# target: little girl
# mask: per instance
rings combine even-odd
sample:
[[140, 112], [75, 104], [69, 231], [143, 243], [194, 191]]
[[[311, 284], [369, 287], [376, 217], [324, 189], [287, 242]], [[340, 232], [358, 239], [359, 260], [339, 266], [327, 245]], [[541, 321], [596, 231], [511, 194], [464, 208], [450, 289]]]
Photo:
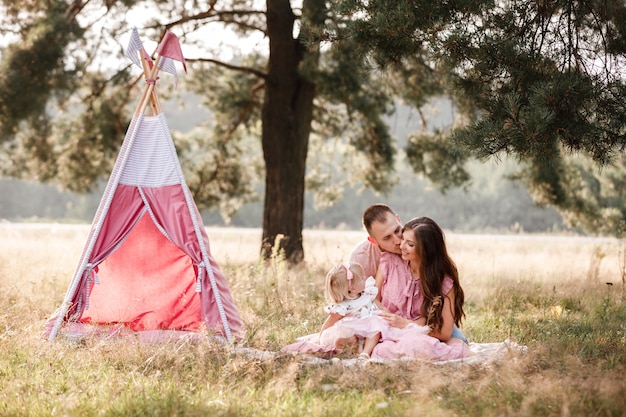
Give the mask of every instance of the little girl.
[[[346, 263], [337, 265], [330, 270], [326, 276], [325, 289], [325, 296], [330, 304], [324, 308], [328, 315], [319, 333], [298, 337], [295, 342], [281, 349], [281, 352], [314, 354], [326, 357], [331, 357], [345, 349], [353, 342], [363, 344], [359, 358], [368, 360], [380, 340], [399, 340], [406, 332], [410, 332], [416, 338], [431, 339], [436, 342], [441, 343], [436, 339], [425, 334], [430, 330], [428, 326], [408, 325], [401, 329], [390, 326], [388, 322], [378, 315], [389, 311], [377, 299], [378, 290], [372, 277], [364, 279], [361, 265], [357, 263]], [[417, 343], [419, 349], [424, 343]]]
[[381, 305], [376, 298], [378, 291], [373, 277], [364, 278], [362, 267], [356, 263], [345, 263], [334, 266], [326, 275], [325, 288], [325, 296], [328, 304], [324, 310], [329, 314], [321, 329], [320, 336], [321, 345], [333, 346], [339, 351], [356, 338], [360, 342], [364, 341], [360, 358], [369, 358], [381, 335], [381, 331], [389, 327], [385, 321], [377, 316]]

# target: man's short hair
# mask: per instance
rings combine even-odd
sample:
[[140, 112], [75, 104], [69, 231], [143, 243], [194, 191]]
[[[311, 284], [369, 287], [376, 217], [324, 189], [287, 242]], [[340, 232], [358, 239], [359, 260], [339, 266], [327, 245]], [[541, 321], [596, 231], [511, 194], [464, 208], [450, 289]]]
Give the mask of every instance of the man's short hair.
[[364, 226], [368, 233], [371, 233], [371, 226], [374, 221], [377, 221], [381, 223], [385, 223], [387, 213], [395, 214], [393, 210], [388, 206], [384, 204], [374, 204], [366, 209], [363, 214], [362, 221]]

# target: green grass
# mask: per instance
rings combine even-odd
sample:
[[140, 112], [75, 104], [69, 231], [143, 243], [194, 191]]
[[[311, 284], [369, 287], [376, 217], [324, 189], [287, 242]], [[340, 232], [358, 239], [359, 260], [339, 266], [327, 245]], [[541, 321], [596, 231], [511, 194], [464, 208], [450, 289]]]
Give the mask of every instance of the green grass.
[[[337, 363], [312, 364], [286, 355], [270, 355], [261, 360], [212, 342], [196, 344], [182, 341], [152, 345], [133, 341], [88, 339], [76, 344], [60, 337], [52, 343], [42, 338], [44, 323], [61, 302], [82, 247], [85, 231], [7, 230], [0, 228], [0, 381], [0, 416], [439, 416], [626, 416], [626, 308], [619, 264], [622, 249], [618, 243], [601, 243], [602, 258], [598, 259], [599, 243], [577, 241], [555, 244], [542, 241], [476, 241], [450, 236], [451, 253], [457, 260], [467, 301], [464, 331], [474, 342], [498, 342], [509, 339], [528, 347], [527, 354], [513, 354], [504, 361], [486, 364], [439, 365], [417, 362], [347, 366]], [[317, 331], [324, 319], [323, 278], [329, 266], [345, 257], [360, 235], [339, 232], [311, 233], [306, 241], [307, 263], [292, 270], [278, 259], [268, 264], [235, 253], [256, 253], [257, 237], [212, 233], [211, 247], [226, 276], [247, 328], [246, 346], [275, 352], [299, 336]], [[234, 245], [238, 251], [219, 252]], [[239, 249], [243, 241], [252, 249]]]

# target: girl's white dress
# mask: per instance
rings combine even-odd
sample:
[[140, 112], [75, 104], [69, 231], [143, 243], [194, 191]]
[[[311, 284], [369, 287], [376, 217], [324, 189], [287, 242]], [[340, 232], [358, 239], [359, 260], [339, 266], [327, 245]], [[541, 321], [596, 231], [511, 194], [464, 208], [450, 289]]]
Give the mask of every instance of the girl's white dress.
[[374, 301], [378, 293], [374, 278], [370, 276], [365, 283], [365, 288], [359, 298], [351, 300], [345, 300], [337, 304], [331, 305], [324, 307], [325, 313], [336, 313], [346, 317], [356, 317], [360, 318], [367, 317], [377, 313], [379, 310]]
[[332, 326], [320, 333], [320, 343], [323, 345], [333, 345], [337, 339], [350, 338], [354, 336], [361, 337], [370, 337], [380, 332], [387, 331], [389, 327], [388, 323], [376, 314], [380, 311], [374, 302], [378, 292], [374, 278], [369, 277], [366, 281], [364, 290], [359, 298], [352, 300], [345, 300], [337, 304], [327, 306], [324, 308], [325, 312], [338, 314], [343, 317]]

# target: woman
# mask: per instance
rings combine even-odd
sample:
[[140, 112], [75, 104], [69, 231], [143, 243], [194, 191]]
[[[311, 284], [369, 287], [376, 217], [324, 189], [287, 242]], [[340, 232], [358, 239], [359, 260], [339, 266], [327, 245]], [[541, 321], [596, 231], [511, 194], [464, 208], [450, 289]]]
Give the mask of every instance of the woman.
[[[412, 356], [416, 357], [433, 356], [429, 359], [438, 360], [454, 359], [468, 356], [470, 352], [465, 338], [458, 328], [465, 315], [463, 308], [464, 294], [459, 282], [458, 272], [455, 264], [448, 254], [443, 232], [437, 223], [426, 217], [418, 217], [406, 223], [402, 229], [401, 256], [382, 253], [376, 280], [381, 302], [388, 311], [379, 313], [392, 327], [407, 330], [399, 333], [398, 339], [384, 340], [374, 349], [373, 356], [386, 357]], [[412, 332], [411, 327], [429, 326], [430, 350], [423, 352], [416, 350], [424, 347], [423, 334]]]

